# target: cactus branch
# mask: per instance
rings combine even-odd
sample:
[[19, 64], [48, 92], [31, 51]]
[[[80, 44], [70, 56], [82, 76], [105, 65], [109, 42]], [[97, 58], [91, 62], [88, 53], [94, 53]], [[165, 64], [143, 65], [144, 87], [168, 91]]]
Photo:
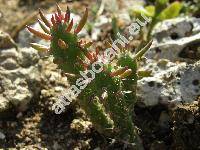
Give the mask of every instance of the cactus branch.
[[[134, 56], [127, 48], [120, 49], [114, 58], [109, 63], [105, 63], [107, 61], [104, 54], [100, 55], [99, 47], [92, 51], [89, 49], [93, 43], [92, 41], [88, 42], [79, 38], [77, 34], [80, 32], [86, 23], [88, 16], [88, 9], [86, 9], [80, 21], [73, 32], [70, 31], [73, 29], [74, 23], [73, 18], [71, 18], [70, 11], [68, 7], [66, 13], [63, 15], [61, 8], [57, 4], [57, 11], [51, 16], [51, 21], [47, 20], [42, 11], [38, 10], [42, 21], [38, 20], [41, 27], [45, 33], [36, 30], [28, 26], [26, 27], [30, 32], [39, 37], [46, 40], [50, 40], [50, 48], [35, 43], [31, 43], [31, 46], [37, 50], [42, 51], [48, 51], [53, 57], [53, 62], [57, 64], [64, 74], [68, 76], [69, 83], [76, 84], [78, 90], [82, 90], [78, 97], [77, 101], [90, 119], [96, 129], [101, 133], [110, 137], [128, 141], [129, 142], [135, 143], [136, 149], [143, 149], [142, 147], [141, 141], [138, 135], [132, 119], [132, 113], [133, 107], [136, 101], [137, 71], [137, 62], [151, 46], [152, 40], [141, 50]], [[95, 67], [93, 65], [98, 62], [103, 62], [101, 70], [96, 74], [92, 71]], [[113, 45], [107, 42], [106, 47], [110, 49]]]

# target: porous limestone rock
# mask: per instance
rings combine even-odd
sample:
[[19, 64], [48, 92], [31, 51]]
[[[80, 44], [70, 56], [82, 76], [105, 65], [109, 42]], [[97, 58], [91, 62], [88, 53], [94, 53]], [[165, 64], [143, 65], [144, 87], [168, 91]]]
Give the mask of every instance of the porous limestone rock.
[[148, 61], [147, 66], [140, 68], [140, 71], [151, 71], [151, 73], [149, 77], [145, 77], [139, 80], [138, 83], [138, 95], [143, 102], [148, 106], [152, 106], [157, 104], [160, 103], [164, 103], [166, 104], [170, 102], [176, 102], [174, 103], [185, 102], [191, 102], [195, 100], [200, 94], [200, 61], [199, 61], [194, 64], [178, 63], [173, 63], [167, 60], [153, 61], [155, 60], [146, 60]]
[[104, 15], [102, 15], [98, 17], [95, 22], [92, 28], [91, 36], [92, 40], [98, 40], [99, 36], [100, 36], [102, 31], [106, 29], [106, 27], [108, 27], [111, 23], [112, 20], [110, 20], [112, 19]]
[[0, 50], [0, 113], [6, 111], [10, 108], [14, 108], [18, 111], [22, 111], [26, 110], [28, 104], [34, 96], [39, 94], [40, 89], [39, 85], [40, 79], [40, 66], [38, 65], [39, 57], [37, 51], [31, 48], [21, 48], [17, 50], [14, 48], [10, 48], [12, 49], [6, 49]]
[[25, 111], [28, 107], [31, 100], [45, 99], [45, 103], [48, 110], [52, 111], [52, 105], [57, 101], [59, 96], [61, 96], [63, 91], [69, 87], [68, 81], [66, 76], [62, 76], [60, 71], [57, 67], [52, 61], [51, 57], [44, 59], [40, 58], [37, 51], [32, 48], [19, 48], [17, 51], [16, 48], [0, 50], [0, 117], [2, 112], [9, 112], [13, 108], [18, 111]]
[[191, 18], [187, 17], [185, 18], [177, 18], [163, 21], [163, 22], [157, 24], [152, 33], [154, 41], [152, 47], [146, 56], [147, 58], [156, 59], [162, 59], [160, 58], [168, 59], [173, 62], [178, 60], [181, 61], [186, 61], [199, 60], [200, 58], [200, 19], [198, 18]]
[[83, 120], [84, 119], [78, 118], [80, 119], [74, 119], [70, 125], [70, 128], [79, 132], [84, 133], [88, 132], [88, 131], [92, 125], [91, 122]]

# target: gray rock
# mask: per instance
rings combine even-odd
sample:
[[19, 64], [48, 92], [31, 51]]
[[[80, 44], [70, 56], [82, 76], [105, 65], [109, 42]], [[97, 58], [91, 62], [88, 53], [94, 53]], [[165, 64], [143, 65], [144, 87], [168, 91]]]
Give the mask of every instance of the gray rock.
[[84, 120], [79, 118], [80, 119], [74, 119], [70, 125], [70, 128], [74, 130], [77, 130], [78, 132], [85, 133], [89, 130], [92, 125], [91, 122], [87, 121]]
[[185, 63], [173, 63], [165, 60], [168, 63], [164, 63], [166, 64], [160, 66], [161, 61], [165, 61], [161, 60], [158, 62], [152, 60], [148, 60], [148, 65], [144, 67], [143, 67], [139, 70], [148, 70], [146, 71], [152, 70], [150, 77], [145, 77], [138, 81], [138, 95], [143, 102], [148, 106], [152, 106], [161, 103], [168, 104], [166, 103], [173, 102], [177, 103], [182, 102], [193, 102], [200, 94], [200, 61], [199, 61], [192, 65], [189, 65]]
[[57, 101], [59, 97], [65, 89], [69, 87], [68, 81], [66, 76], [61, 76], [61, 73], [59, 69], [57, 69], [57, 65], [53, 64], [51, 56], [44, 60], [40, 58], [37, 51], [31, 48], [21, 48], [17, 50], [13, 48], [4, 50], [6, 49], [0, 51], [0, 117], [6, 117], [2, 115], [10, 112], [13, 108], [19, 112], [25, 111], [28, 107], [30, 102], [37, 98], [45, 99], [45, 107], [51, 111], [53, 103]]
[[97, 18], [95, 24], [94, 22], [94, 27], [92, 29], [92, 35], [91, 36], [92, 40], [98, 40], [99, 36], [101, 35], [101, 31], [105, 29], [110, 23], [111, 25], [111, 20], [112, 22], [111, 18], [108, 17], [104, 15], [102, 15]]
[[170, 118], [167, 112], [166, 111], [162, 111], [159, 118], [159, 125], [164, 128], [169, 128], [170, 126], [169, 127]]
[[187, 65], [183, 72], [180, 73], [180, 78], [178, 83], [180, 83], [180, 85], [178, 84], [175, 86], [179, 87], [177, 92], [181, 93], [183, 102], [191, 102], [195, 100], [196, 97], [200, 95], [200, 61], [199, 61], [193, 65]]
[[[138, 83], [138, 95], [147, 106], [152, 106], [161, 103], [168, 104], [172, 102], [175, 103], [185, 102], [189, 103], [195, 100], [200, 94], [200, 61], [198, 61], [200, 58], [200, 19], [196, 18], [187, 18], [177, 18], [164, 21], [160, 23], [154, 28], [153, 35], [154, 42], [153, 45], [146, 55], [147, 59], [142, 68], [139, 69], [142, 71], [146, 71], [151, 72], [151, 76], [142, 78]], [[175, 62], [177, 61], [182, 61], [181, 63]], [[186, 64], [190, 62], [195, 64]]]
[[0, 140], [6, 139], [4, 138], [6, 137], [1, 131], [0, 133]]
[[147, 54], [147, 58], [156, 59], [162, 59], [160, 58], [168, 59], [173, 62], [179, 60], [184, 61], [199, 60], [200, 58], [200, 48], [199, 50], [200, 44], [200, 19], [198, 18], [191, 18], [185, 17], [187, 18], [177, 18], [164, 21], [158, 24], [154, 29], [152, 35], [153, 35], [154, 43], [151, 49]]
[[0, 97], [1, 101], [0, 102], [0, 113], [6, 111], [11, 108], [14, 107], [17, 111], [22, 111], [26, 110], [27, 106], [33, 97], [34, 96], [38, 95], [39, 90], [40, 92], [40, 87], [38, 86], [40, 82], [40, 67], [38, 63], [39, 59], [39, 57], [38, 52], [31, 48], [21, 48], [17, 50], [13, 48], [11, 49], [5, 49], [0, 51]]

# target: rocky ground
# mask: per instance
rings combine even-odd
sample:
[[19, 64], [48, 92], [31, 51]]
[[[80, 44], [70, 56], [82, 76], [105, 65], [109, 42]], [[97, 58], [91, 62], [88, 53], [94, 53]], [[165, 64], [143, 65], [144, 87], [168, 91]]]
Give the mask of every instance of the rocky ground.
[[[44, 58], [44, 54], [40, 53], [29, 47], [29, 43], [35, 41], [48, 45], [45, 41], [41, 41], [30, 34], [23, 28], [27, 24], [32, 24], [37, 29], [39, 24], [33, 24], [37, 17], [37, 9], [40, 7], [49, 13], [55, 11], [55, 0], [34, 1], [28, 0], [0, 0], [0, 107], [0, 149], [48, 149], [52, 150], [65, 149], [72, 149], [76, 150], [80, 149], [111, 150], [132, 149], [130, 144], [107, 138], [97, 132], [83, 112], [75, 102], [66, 108], [66, 112], [60, 115], [56, 115], [51, 109], [52, 105], [63, 90], [68, 87], [67, 77], [63, 76], [53, 63], [51, 58]], [[153, 38], [154, 42], [150, 50], [146, 55], [146, 58], [141, 61], [139, 72], [141, 78], [138, 82], [138, 101], [134, 110], [135, 116], [133, 118], [143, 142], [145, 149], [154, 150], [169, 150], [174, 149], [179, 150], [200, 149], [200, 41], [200, 19], [193, 17], [180, 17], [159, 23], [155, 28], [153, 32]], [[80, 19], [79, 15], [84, 10], [84, 6], [88, 6], [91, 10], [90, 17], [90, 22], [94, 22], [91, 29], [88, 25], [80, 35], [87, 38], [90, 37], [99, 45], [103, 46], [103, 40], [109, 37], [112, 33], [111, 19], [109, 14], [113, 11], [118, 10], [119, 25], [122, 29], [132, 22], [126, 10], [137, 1], [117, 2], [121, 5], [115, 5], [113, 0], [111, 9], [109, 3], [104, 6], [107, 13], [96, 16], [97, 10], [96, 5], [100, 5], [99, 1], [92, 1], [88, 0], [83, 1], [68, 2], [76, 19]], [[66, 2], [59, 1], [61, 7], [66, 9]], [[137, 46], [138, 41], [134, 40], [131, 44], [134, 48]]]

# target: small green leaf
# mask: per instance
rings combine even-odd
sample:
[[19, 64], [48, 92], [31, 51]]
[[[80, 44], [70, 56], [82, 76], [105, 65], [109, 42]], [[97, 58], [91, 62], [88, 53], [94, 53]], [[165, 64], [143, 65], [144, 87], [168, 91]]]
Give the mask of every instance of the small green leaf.
[[183, 5], [181, 4], [183, 3], [177, 2], [173, 2], [173, 3], [169, 5], [166, 9], [164, 9], [158, 17], [159, 20], [161, 21], [166, 19], [170, 19], [176, 17], [180, 14], [180, 10], [181, 10]]
[[167, 5], [169, 1], [170, 0], [156, 0], [155, 4], [156, 10], [155, 9], [156, 14], [159, 14], [161, 11], [162, 13], [162, 11]]
[[146, 7], [145, 8], [148, 13], [147, 16], [152, 17], [155, 15], [155, 6], [151, 5], [150, 5]]
[[165, 5], [170, 1], [168, 0], [157, 0], [156, 3], [160, 5]]
[[141, 13], [149, 17], [152, 17], [152, 12], [150, 11], [153, 11], [148, 8], [149, 9], [147, 9], [142, 6], [137, 6], [135, 7], [130, 10], [130, 14], [133, 16], [137, 16], [135, 17], [141, 16]]

